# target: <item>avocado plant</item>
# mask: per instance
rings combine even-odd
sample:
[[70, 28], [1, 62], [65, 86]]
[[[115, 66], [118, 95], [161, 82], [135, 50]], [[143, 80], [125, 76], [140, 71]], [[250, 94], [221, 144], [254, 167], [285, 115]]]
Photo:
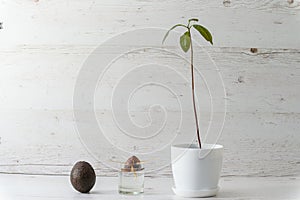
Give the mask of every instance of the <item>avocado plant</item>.
[[192, 97], [194, 114], [198, 141], [199, 147], [201, 150], [201, 139], [200, 135], [198, 118], [195, 100], [195, 91], [194, 70], [194, 66], [193, 61], [194, 63], [194, 57], [193, 46], [191, 30], [193, 29], [200, 33], [200, 34], [205, 40], [209, 42], [213, 45], [213, 41], [212, 36], [208, 29], [198, 23], [199, 20], [195, 18], [191, 18], [190, 20], [189, 18], [187, 25], [181, 24], [177, 24], [170, 28], [165, 35], [162, 41], [163, 44], [170, 32], [171, 31], [176, 28], [181, 27], [185, 29], [185, 31], [180, 37], [180, 46], [182, 50], [186, 53], [190, 50], [190, 61], [192, 85]]

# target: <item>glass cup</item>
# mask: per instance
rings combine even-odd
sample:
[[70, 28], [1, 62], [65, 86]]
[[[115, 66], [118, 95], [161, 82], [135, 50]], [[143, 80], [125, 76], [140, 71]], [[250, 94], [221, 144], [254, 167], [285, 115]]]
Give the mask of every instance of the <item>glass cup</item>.
[[133, 166], [129, 166], [124, 164], [121, 166], [121, 170], [119, 172], [119, 193], [122, 194], [134, 194], [132, 195], [140, 194], [144, 192], [144, 169], [140, 164], [138, 168], [134, 168]]

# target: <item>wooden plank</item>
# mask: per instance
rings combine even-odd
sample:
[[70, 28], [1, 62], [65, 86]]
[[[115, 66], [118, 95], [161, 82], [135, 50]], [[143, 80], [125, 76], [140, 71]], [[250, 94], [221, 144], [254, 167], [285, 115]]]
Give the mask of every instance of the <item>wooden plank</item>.
[[[300, 50], [272, 49], [258, 49], [258, 53], [251, 53], [249, 48], [207, 48], [206, 50], [220, 69], [227, 92], [228, 110], [232, 112], [255, 112], [298, 113], [300, 109], [299, 102], [298, 84], [300, 80], [299, 56]], [[1, 51], [0, 60], [1, 66], [1, 81], [0, 88], [2, 92], [0, 109], [52, 109], [56, 110], [67, 109], [72, 109], [72, 99], [74, 86], [79, 72], [88, 55], [96, 47], [50, 46], [27, 46], [23, 47], [8, 49]], [[177, 88], [178, 94], [182, 96], [184, 110], [190, 109], [190, 91], [189, 87], [190, 73], [187, 63], [171, 55], [162, 54], [158, 51], [142, 54], [133, 52], [130, 57], [122, 60], [118, 65], [112, 67], [111, 72], [101, 83], [104, 92], [110, 92], [122, 74], [122, 69], [129, 69], [143, 62], [148, 63], [152, 62], [161, 63], [171, 66], [183, 75], [187, 81], [175, 82], [171, 77], [165, 79], [169, 72], [164, 68], [147, 72], [154, 77], [148, 80], [157, 80], [163, 83], [169, 82], [174, 84]], [[203, 51], [199, 50], [195, 62], [203, 74], [210, 85], [211, 89], [219, 89], [221, 84], [220, 79], [216, 79], [216, 86], [214, 81], [217, 75], [212, 62]], [[210, 98], [202, 78], [196, 74], [201, 93], [199, 98], [205, 112]], [[110, 98], [101, 99], [101, 104], [97, 105], [97, 109], [110, 109]], [[126, 89], [134, 88], [141, 80], [138, 79], [126, 82]], [[168, 101], [170, 110], [179, 110], [172, 101]], [[134, 106], [139, 110], [145, 109], [139, 103]], [[153, 95], [158, 95], [159, 91], [153, 91]], [[114, 54], [114, 49], [106, 54]], [[221, 107], [214, 111], [224, 111]], [[218, 97], [222, 98], [222, 91]]]
[[[116, 175], [116, 171], [102, 164], [113, 166], [109, 158], [117, 155], [117, 151], [99, 148], [99, 152], [103, 152], [102, 157], [95, 158], [89, 154], [81, 143], [75, 128], [72, 111], [41, 111], [31, 110], [29, 111], [9, 111], [3, 112], [0, 119], [2, 123], [1, 128], [1, 134], [0, 155], [1, 159], [0, 172], [5, 173], [46, 174], [64, 175], [69, 174], [71, 168], [74, 163], [79, 160], [86, 160], [92, 163], [99, 175], [108, 176]], [[224, 160], [222, 176], [284, 176], [297, 175], [300, 173], [299, 169], [300, 159], [299, 155], [300, 143], [297, 131], [300, 127], [299, 122], [300, 115], [289, 113], [282, 114], [266, 113], [228, 113], [223, 133], [217, 143], [224, 144]], [[167, 146], [160, 158], [162, 162], [160, 163], [155, 160], [149, 160], [149, 156], [142, 157], [148, 160], [147, 166], [148, 171], [153, 170], [148, 176], [159, 177], [165, 176], [170, 178], [171, 172], [169, 166], [159, 171], [155, 170], [163, 164], [170, 164], [169, 146]], [[183, 126], [182, 134], [189, 136], [193, 133], [192, 115], [190, 118], [185, 119]], [[104, 132], [107, 134], [115, 132], [115, 128], [113, 124], [103, 124]], [[168, 137], [159, 138], [161, 142], [167, 143]], [[128, 148], [139, 144], [131, 143]], [[154, 146], [147, 142], [144, 146]], [[207, 128], [207, 124], [204, 123], [203, 129]], [[213, 137], [216, 133], [210, 133]]]
[[153, 4], [152, 2], [135, 0], [119, 2], [115, 2], [107, 0], [103, 1], [76, 1], [71, 3], [68, 1], [24, 1], [16, 0], [14, 1], [6, 0], [2, 2], [0, 10], [0, 18], [3, 22], [3, 28], [0, 33], [1, 34], [0, 41], [1, 45], [32, 44], [88, 44], [92, 45], [101, 43], [112, 36], [122, 32], [138, 28], [153, 27], [169, 28], [175, 23], [186, 21], [188, 17], [199, 17], [204, 25], [208, 26], [213, 33], [216, 46], [235, 47], [283, 48], [299, 48], [300, 44], [299, 37], [299, 1], [263, 0], [265, 1], [230, 1], [226, 0], [222, 1], [203, 1], [199, 2], [191, 1], [160, 1]]
[[[0, 185], [1, 197], [5, 199], [20, 199], [25, 200], [30, 199], [41, 199], [45, 200], [50, 199], [115, 199], [119, 198], [126, 199], [180, 199], [186, 199], [174, 195], [171, 189], [172, 185], [172, 179], [168, 178], [146, 178], [145, 183], [145, 193], [142, 195], [133, 196], [119, 195], [117, 191], [118, 178], [97, 177], [97, 181], [94, 189], [88, 194], [80, 194], [73, 189], [69, 181], [69, 177], [57, 176], [33, 176], [11, 175], [0, 175]], [[299, 187], [300, 181], [299, 177], [271, 178], [273, 177], [263, 178], [241, 178], [236, 177], [221, 179], [220, 184], [221, 188], [217, 196], [209, 199], [215, 200], [228, 199], [239, 200], [270, 199], [276, 200], [287, 199], [295, 200], [299, 198]]]

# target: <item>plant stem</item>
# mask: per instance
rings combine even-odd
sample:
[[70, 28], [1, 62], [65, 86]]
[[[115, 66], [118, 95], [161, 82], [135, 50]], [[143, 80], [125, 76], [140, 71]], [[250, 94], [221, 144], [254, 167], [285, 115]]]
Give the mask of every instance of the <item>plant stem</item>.
[[197, 135], [199, 147], [201, 149], [202, 146], [201, 145], [200, 133], [199, 128], [197, 112], [195, 100], [195, 88], [194, 75], [194, 71], [193, 56], [193, 52], [192, 39], [190, 30], [189, 28], [190, 38], [191, 38], [190, 41], [191, 57], [191, 68], [192, 84], [192, 96], [193, 104], [194, 114], [196, 126]]

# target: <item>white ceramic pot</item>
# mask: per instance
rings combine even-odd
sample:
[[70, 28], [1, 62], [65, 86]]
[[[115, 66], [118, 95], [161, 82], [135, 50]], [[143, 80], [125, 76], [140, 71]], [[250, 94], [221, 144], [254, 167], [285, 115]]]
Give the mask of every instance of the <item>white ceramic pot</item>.
[[221, 145], [203, 144], [201, 149], [195, 144], [181, 144], [177, 145], [173, 145], [171, 148], [172, 170], [173, 174], [174, 184], [173, 190], [175, 194], [185, 197], [206, 197], [215, 196], [219, 189], [218, 184], [222, 166], [223, 152], [223, 146]]

